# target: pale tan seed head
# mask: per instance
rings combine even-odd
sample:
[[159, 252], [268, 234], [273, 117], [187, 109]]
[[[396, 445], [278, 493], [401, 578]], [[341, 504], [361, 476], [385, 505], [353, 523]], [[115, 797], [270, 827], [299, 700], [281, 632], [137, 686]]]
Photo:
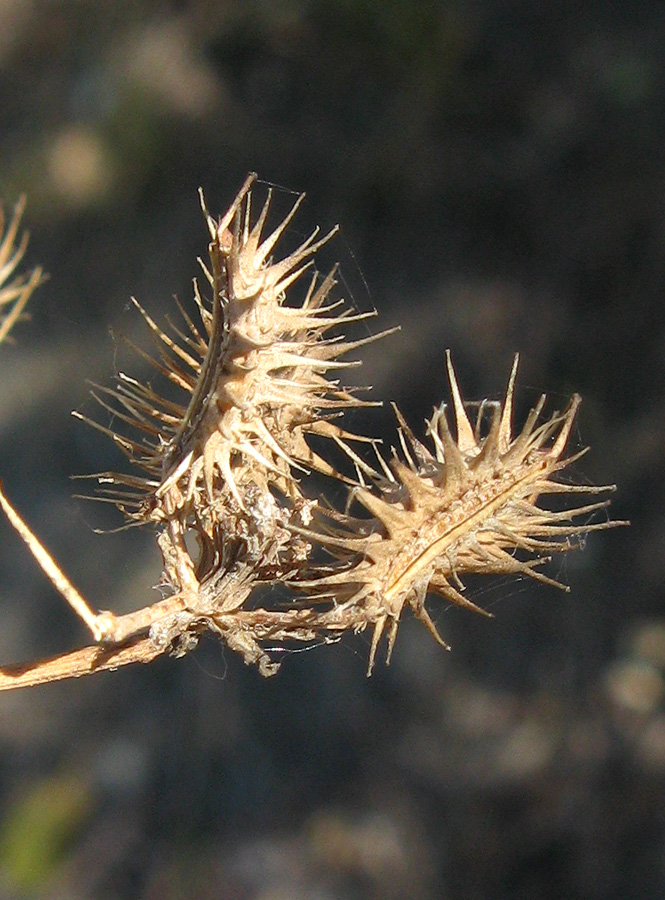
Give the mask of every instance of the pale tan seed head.
[[[194, 285], [195, 316], [180, 306], [181, 326], [160, 327], [135, 300], [157, 352], [137, 351], [176, 390], [176, 398], [121, 371], [113, 388], [97, 387], [94, 395], [115, 420], [113, 426], [90, 423], [111, 437], [137, 469], [136, 474], [106, 473], [96, 476], [107, 499], [121, 508], [130, 524], [153, 524], [163, 561], [162, 600], [123, 616], [93, 611], [0, 491], [0, 504], [44, 571], [101, 645], [31, 666], [0, 671], [0, 690], [149, 660], [162, 653], [185, 654], [205, 630], [212, 631], [266, 676], [279, 668], [272, 651], [295, 642], [334, 641], [344, 632], [371, 629], [370, 673], [384, 632], [390, 659], [404, 607], [409, 607], [443, 645], [425, 603], [432, 593], [472, 611], [483, 612], [465, 594], [463, 578], [470, 573], [526, 576], [562, 587], [539, 569], [554, 554], [572, 549], [582, 534], [621, 523], [588, 520], [608, 504], [592, 498], [613, 488], [586, 488], [558, 480], [558, 474], [581, 454], [565, 455], [580, 400], [576, 395], [564, 411], [543, 419], [543, 396], [517, 432], [512, 425], [517, 359], [512, 367], [504, 402], [482, 401], [471, 419], [447, 352], [451, 404], [437, 406], [426, 426], [426, 443], [417, 438], [396, 409], [400, 450], [388, 461], [377, 451], [375, 441], [360, 438], [344, 422], [348, 411], [367, 404], [337, 380], [348, 354], [374, 338], [346, 341], [339, 332], [362, 317], [330, 297], [336, 277], [311, 274], [303, 298], [295, 301], [290, 288], [304, 277], [316, 251], [332, 236], [315, 233], [283, 256], [277, 250], [303, 198], [273, 230], [267, 229], [271, 192], [253, 214], [254, 175], [249, 176], [226, 213], [217, 221], [202, 204], [209, 232], [208, 299]], [[352, 487], [346, 509], [327, 506], [312, 490], [306, 474], [311, 468]], [[23, 250], [12, 251], [18, 225], [15, 219], [0, 246], [0, 272], [12, 274]], [[355, 468], [355, 476], [340, 472], [325, 446], [342, 449]], [[551, 510], [541, 503], [551, 493], [572, 499], [568, 510]], [[287, 587], [290, 593], [268, 592], [258, 599], [254, 589], [262, 585]], [[313, 450], [312, 437], [330, 438]], [[591, 494], [591, 502], [577, 503], [579, 494]]]
[[322, 279], [314, 271], [303, 301], [294, 305], [287, 303], [287, 291], [310, 267], [313, 255], [337, 230], [317, 239], [316, 232], [280, 260], [270, 255], [300, 206], [301, 196], [286, 217], [268, 236], [263, 236], [272, 196], [269, 191], [256, 221], [252, 221], [252, 186], [255, 176], [250, 176], [225, 215], [217, 222], [203, 206], [210, 234], [210, 269], [204, 268], [212, 296], [205, 302], [195, 284], [195, 300], [201, 324], [197, 325], [181, 307], [186, 330], [162, 330], [136, 301], [158, 348], [157, 358], [146, 357], [153, 367], [181, 390], [182, 400], [178, 403], [159, 395], [154, 388], [120, 372], [116, 388], [97, 388], [96, 398], [120, 420], [138, 432], [138, 438], [92, 423], [108, 434], [145, 474], [134, 476], [106, 472], [101, 478], [104, 492], [117, 497], [118, 505], [136, 520], [162, 521], [180, 506], [197, 513], [208, 512], [215, 500], [225, 494], [243, 511], [257, 485], [267, 490], [272, 485], [291, 498], [300, 496], [293, 470], [312, 467], [336, 476], [334, 468], [311, 449], [306, 439], [311, 433], [353, 439], [346, 431], [329, 421], [330, 415], [365, 404], [338, 383], [338, 371], [352, 364], [341, 358], [376, 337], [347, 343], [328, 332], [366, 317], [328, 300], [335, 282], [333, 273]]
[[[321, 533], [318, 539], [338, 557], [335, 566], [305, 586], [321, 598], [334, 597], [333, 617], [354, 619], [374, 628], [369, 665], [371, 671], [381, 634], [388, 628], [388, 660], [392, 652], [402, 611], [407, 604], [443, 645], [424, 603], [427, 595], [433, 593], [474, 612], [485, 612], [465, 596], [462, 578], [470, 573], [524, 575], [558, 587], [566, 587], [538, 571], [551, 555], [572, 549], [578, 536], [615, 525], [607, 520], [589, 524], [589, 517], [609, 504], [605, 501], [586, 503], [557, 512], [538, 505], [541, 498], [554, 493], [577, 495], [581, 488], [556, 480], [556, 474], [581, 455], [563, 456], [581, 398], [574, 396], [566, 410], [539, 423], [544, 397], [530, 413], [522, 429], [514, 436], [511, 422], [517, 362], [516, 356], [503, 403], [485, 401], [479, 405], [476, 423], [469, 419], [448, 351], [446, 357], [451, 391], [454, 435], [451, 430], [445, 403], [436, 409], [426, 426], [434, 452], [417, 440], [397, 410], [403, 457], [395, 456], [374, 473], [368, 486], [354, 490], [353, 497], [372, 517], [341, 522], [332, 533]], [[581, 489], [593, 495], [614, 490], [609, 486]]]

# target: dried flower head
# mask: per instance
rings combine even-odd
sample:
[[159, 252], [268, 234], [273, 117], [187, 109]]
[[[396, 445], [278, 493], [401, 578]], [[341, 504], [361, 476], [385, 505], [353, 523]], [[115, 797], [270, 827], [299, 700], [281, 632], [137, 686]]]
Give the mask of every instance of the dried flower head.
[[[474, 611], [482, 611], [464, 595], [462, 577], [469, 572], [519, 574], [557, 585], [538, 569], [552, 553], [570, 550], [579, 534], [619, 523], [578, 521], [607, 506], [607, 501], [585, 503], [561, 512], [540, 507], [538, 498], [551, 494], [602, 493], [613, 488], [583, 488], [557, 481], [556, 474], [580, 455], [564, 456], [579, 401], [576, 396], [566, 410], [540, 422], [544, 396], [515, 436], [511, 425], [517, 358], [503, 403], [484, 401], [472, 426], [447, 354], [454, 424], [452, 433], [445, 404], [436, 409], [427, 426], [432, 450], [419, 441], [397, 411], [401, 452], [386, 463], [373, 442], [346, 430], [343, 416], [349, 409], [369, 404], [336, 379], [347, 353], [380, 336], [347, 342], [338, 329], [362, 318], [331, 297], [335, 272], [322, 279], [313, 271], [303, 300], [293, 303], [289, 290], [310, 268], [314, 254], [335, 230], [320, 239], [316, 232], [285, 257], [272, 256], [303, 198], [274, 230], [264, 235], [271, 202], [270, 192], [254, 218], [252, 205], [254, 176], [250, 175], [227, 212], [216, 222], [202, 203], [209, 232], [208, 300], [195, 284], [197, 323], [181, 306], [182, 326], [163, 329], [137, 304], [158, 350], [154, 358], [140, 351], [157, 371], [181, 391], [181, 402], [162, 395], [150, 385], [119, 372], [115, 388], [97, 388], [97, 399], [126, 430], [90, 422], [112, 438], [139, 471], [135, 474], [109, 472], [96, 476], [103, 495], [121, 509], [130, 524], [152, 524], [164, 563], [162, 601], [124, 616], [93, 612], [0, 491], [0, 504], [51, 580], [89, 627], [98, 644], [45, 662], [0, 672], [0, 689], [38, 683], [191, 650], [203, 630], [211, 630], [267, 676], [279, 667], [265, 647], [295, 641], [332, 640], [347, 630], [373, 629], [369, 666], [371, 672], [380, 638], [387, 628], [389, 660], [403, 609], [408, 605], [442, 644], [424, 601], [430, 592]], [[306, 474], [312, 468], [350, 487], [346, 511], [325, 508], [309, 489]], [[258, 584], [288, 585], [295, 599], [263, 607], [248, 602]], [[310, 442], [313, 436], [330, 438], [355, 465], [355, 477], [343, 472]], [[361, 506], [363, 515], [350, 515], [351, 502]], [[362, 446], [376, 454], [371, 463]]]

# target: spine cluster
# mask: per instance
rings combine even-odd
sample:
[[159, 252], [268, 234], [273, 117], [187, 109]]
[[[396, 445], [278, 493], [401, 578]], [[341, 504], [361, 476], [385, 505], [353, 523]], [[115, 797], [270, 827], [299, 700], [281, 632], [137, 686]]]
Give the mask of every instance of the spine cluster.
[[20, 224], [26, 202], [22, 199], [16, 206], [12, 218], [7, 222], [0, 208], [0, 344], [7, 339], [11, 330], [19, 319], [23, 316], [25, 307], [32, 293], [44, 278], [41, 269], [35, 269], [29, 275], [17, 274], [17, 269], [23, 258], [27, 247], [28, 237], [27, 231], [18, 239]]
[[[385, 634], [389, 661], [404, 608], [408, 606], [442, 644], [426, 602], [432, 594], [475, 612], [483, 612], [464, 593], [464, 577], [470, 573], [522, 575], [558, 585], [540, 570], [550, 556], [573, 548], [580, 535], [615, 523], [589, 521], [608, 501], [578, 502], [578, 495], [603, 493], [613, 489], [580, 487], [557, 480], [557, 474], [581, 454], [565, 455], [579, 400], [576, 395], [566, 409], [543, 419], [544, 396], [516, 432], [512, 423], [517, 357], [502, 401], [473, 404], [473, 418], [462, 398], [449, 353], [446, 358], [451, 400], [436, 407], [421, 442], [397, 410], [399, 449], [385, 459], [374, 440], [353, 433], [345, 423], [347, 410], [371, 404], [339, 380], [342, 370], [357, 363], [347, 357], [374, 337], [348, 342], [342, 332], [363, 317], [332, 297], [336, 273], [321, 277], [312, 267], [315, 252], [332, 236], [314, 233], [289, 254], [280, 256], [278, 246], [303, 198], [273, 231], [266, 230], [272, 195], [253, 210], [255, 176], [250, 175], [226, 213], [216, 221], [202, 202], [210, 239], [205, 291], [195, 285], [194, 314], [180, 307], [180, 325], [163, 329], [137, 304], [157, 348], [153, 356], [140, 351], [159, 375], [176, 387], [166, 394], [121, 372], [114, 387], [96, 389], [97, 400], [113, 414], [113, 427], [90, 422], [111, 437], [133, 464], [134, 474], [108, 472], [97, 475], [99, 491], [118, 506], [129, 523], [154, 526], [164, 563], [164, 601], [129, 615], [98, 614], [90, 628], [111, 654], [68, 656], [63, 677], [168, 653], [180, 655], [193, 647], [202, 631], [211, 630], [267, 676], [279, 667], [265, 646], [334, 639], [344, 631], [372, 630], [369, 672]], [[324, 505], [310, 486], [312, 469], [346, 486], [348, 500], [339, 510]], [[540, 500], [554, 493], [569, 497], [568, 509], [551, 511]], [[258, 599], [276, 595], [256, 588], [278, 583], [289, 589], [270, 605]], [[301, 282], [300, 300], [292, 300], [295, 283]]]

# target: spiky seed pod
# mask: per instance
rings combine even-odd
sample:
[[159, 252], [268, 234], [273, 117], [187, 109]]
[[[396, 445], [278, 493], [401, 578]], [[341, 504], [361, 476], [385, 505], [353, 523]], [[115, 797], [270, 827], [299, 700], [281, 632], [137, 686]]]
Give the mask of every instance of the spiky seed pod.
[[[511, 420], [517, 363], [516, 356], [503, 404], [483, 402], [474, 428], [469, 420], [448, 351], [447, 360], [456, 435], [451, 434], [445, 403], [435, 410], [427, 428], [435, 453], [417, 440], [398, 411], [403, 458], [395, 455], [380, 473], [365, 467], [373, 486], [354, 489], [353, 496], [373, 518], [353, 521], [317, 537], [340, 560], [332, 570], [302, 587], [334, 601], [327, 619], [360, 628], [374, 626], [369, 665], [371, 671], [382, 632], [388, 628], [388, 660], [392, 652], [402, 611], [407, 604], [444, 646], [425, 606], [427, 593], [435, 593], [462, 607], [485, 613], [463, 594], [462, 578], [469, 573], [524, 575], [566, 589], [537, 569], [553, 554], [570, 550], [576, 536], [618, 523], [574, 524], [574, 520], [607, 507], [608, 501], [587, 503], [562, 511], [551, 511], [537, 504], [547, 494], [594, 494], [611, 491], [612, 487], [581, 487], [556, 481], [555, 475], [582, 455], [563, 456], [581, 398], [574, 396], [567, 409], [539, 424], [545, 397], [532, 409], [521, 431], [513, 437]], [[485, 414], [490, 411], [489, 428], [483, 429]]]
[[0, 207], [0, 276], [0, 343], [6, 339], [14, 325], [22, 315], [25, 307], [33, 291], [44, 280], [41, 268], [34, 269], [28, 276], [14, 274], [24, 255], [28, 242], [28, 233], [24, 232], [17, 244], [20, 223], [25, 207], [25, 198], [21, 198], [16, 206], [12, 217], [5, 228], [5, 217]]
[[305, 439], [309, 433], [351, 437], [328, 421], [326, 414], [365, 404], [328, 375], [352, 364], [339, 358], [368, 341], [344, 342], [326, 335], [331, 329], [374, 313], [356, 315], [334, 303], [325, 305], [335, 281], [333, 272], [321, 281], [315, 273], [301, 306], [285, 305], [287, 289], [303, 276], [316, 252], [337, 230], [317, 239], [317, 230], [289, 255], [275, 262], [270, 255], [303, 201], [300, 196], [285, 219], [265, 238], [263, 234], [271, 201], [270, 190], [256, 221], [252, 224], [252, 174], [219, 222], [204, 209], [210, 233], [210, 270], [204, 270], [213, 292], [210, 311], [196, 288], [195, 295], [202, 326], [196, 326], [182, 308], [187, 331], [164, 332], [135, 301], [159, 348], [159, 359], [143, 354], [152, 366], [185, 391], [187, 403], [177, 404], [158, 395], [152, 388], [120, 372], [116, 389], [100, 389], [99, 401], [121, 420], [144, 433], [140, 442], [106, 429], [131, 460], [147, 473], [143, 478], [106, 472], [104, 482], [127, 488], [131, 493], [117, 496], [123, 510], [134, 504], [133, 516], [141, 520], [164, 521], [183, 505], [201, 514], [229, 494], [243, 510], [255, 485], [275, 484], [287, 497], [298, 493], [291, 470], [307, 465], [335, 475], [330, 465], [311, 451]]
[[[95, 398], [124, 425], [139, 431], [138, 439], [87, 419], [116, 442], [143, 474], [102, 473], [98, 477], [105, 495], [138, 524], [150, 522], [160, 525], [159, 545], [164, 559], [164, 586], [176, 602], [175, 613], [150, 629], [159, 644], [183, 647], [187, 641], [173, 639], [211, 626], [267, 671], [268, 661], [250, 636], [241, 641], [238, 627], [227, 618], [230, 607], [236, 612], [248, 597], [255, 582], [279, 580], [306, 566], [312, 545], [294, 533], [293, 527], [309, 524], [316, 501], [303, 495], [298, 476], [308, 467], [344, 480], [344, 476], [308, 446], [310, 435], [330, 437], [344, 446], [356, 437], [329, 419], [350, 408], [367, 405], [331, 376], [351, 364], [340, 357], [382, 335], [351, 342], [330, 335], [338, 326], [367, 318], [329, 300], [335, 273], [322, 279], [314, 272], [301, 303], [287, 303], [287, 292], [311, 266], [313, 255], [337, 230], [319, 238], [317, 230], [286, 257], [274, 258], [272, 253], [302, 203], [302, 195], [282, 222], [266, 237], [264, 233], [271, 202], [270, 191], [254, 222], [251, 188], [256, 176], [250, 175], [224, 216], [218, 221], [210, 216], [201, 197], [210, 236], [210, 265], [203, 269], [213, 294], [209, 305], [194, 286], [200, 326], [181, 308], [185, 329], [162, 330], [135, 300], [159, 352], [155, 358], [139, 350], [152, 367], [183, 391], [184, 401], [179, 403], [161, 396], [153, 386], [119, 372], [115, 388], [96, 387]], [[116, 622], [110, 620], [108, 635], [124, 634]]]
[[328, 420], [329, 414], [364, 404], [328, 374], [352, 364], [339, 358], [368, 341], [345, 342], [326, 336], [333, 327], [367, 317], [327, 302], [334, 283], [334, 272], [321, 281], [315, 273], [301, 305], [286, 305], [286, 292], [310, 267], [313, 255], [337, 230], [317, 239], [317, 230], [289, 255], [274, 261], [270, 255], [298, 209], [304, 195], [298, 199], [285, 219], [265, 238], [263, 234], [271, 202], [270, 191], [256, 221], [252, 224], [252, 174], [220, 221], [214, 220], [203, 205], [210, 234], [210, 270], [204, 270], [213, 292], [210, 311], [196, 288], [195, 295], [202, 326], [196, 326], [182, 309], [187, 331], [163, 331], [136, 302], [160, 351], [158, 360], [144, 354], [152, 366], [185, 392], [186, 402], [179, 404], [159, 396], [153, 388], [120, 372], [116, 389], [99, 389], [97, 399], [121, 420], [144, 434], [140, 441], [100, 426], [146, 474], [141, 477], [106, 472], [100, 477], [123, 510], [139, 521], [166, 521], [180, 508], [209, 524], [212, 511], [234, 504], [242, 512], [266, 499], [271, 485], [293, 500], [301, 499], [293, 471], [306, 465], [336, 476], [332, 466], [308, 448], [306, 437], [315, 433], [344, 439], [352, 437]]

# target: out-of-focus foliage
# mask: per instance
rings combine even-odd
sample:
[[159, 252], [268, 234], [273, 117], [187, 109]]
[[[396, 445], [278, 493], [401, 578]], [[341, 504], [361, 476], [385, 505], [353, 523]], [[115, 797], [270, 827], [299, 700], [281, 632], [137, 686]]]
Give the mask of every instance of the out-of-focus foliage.
[[34, 895], [49, 882], [67, 857], [74, 840], [78, 835], [92, 808], [92, 797], [89, 787], [80, 776], [55, 774], [22, 787], [22, 793], [10, 803], [0, 824], [0, 868], [3, 882], [9, 886], [14, 886], [29, 896]]

